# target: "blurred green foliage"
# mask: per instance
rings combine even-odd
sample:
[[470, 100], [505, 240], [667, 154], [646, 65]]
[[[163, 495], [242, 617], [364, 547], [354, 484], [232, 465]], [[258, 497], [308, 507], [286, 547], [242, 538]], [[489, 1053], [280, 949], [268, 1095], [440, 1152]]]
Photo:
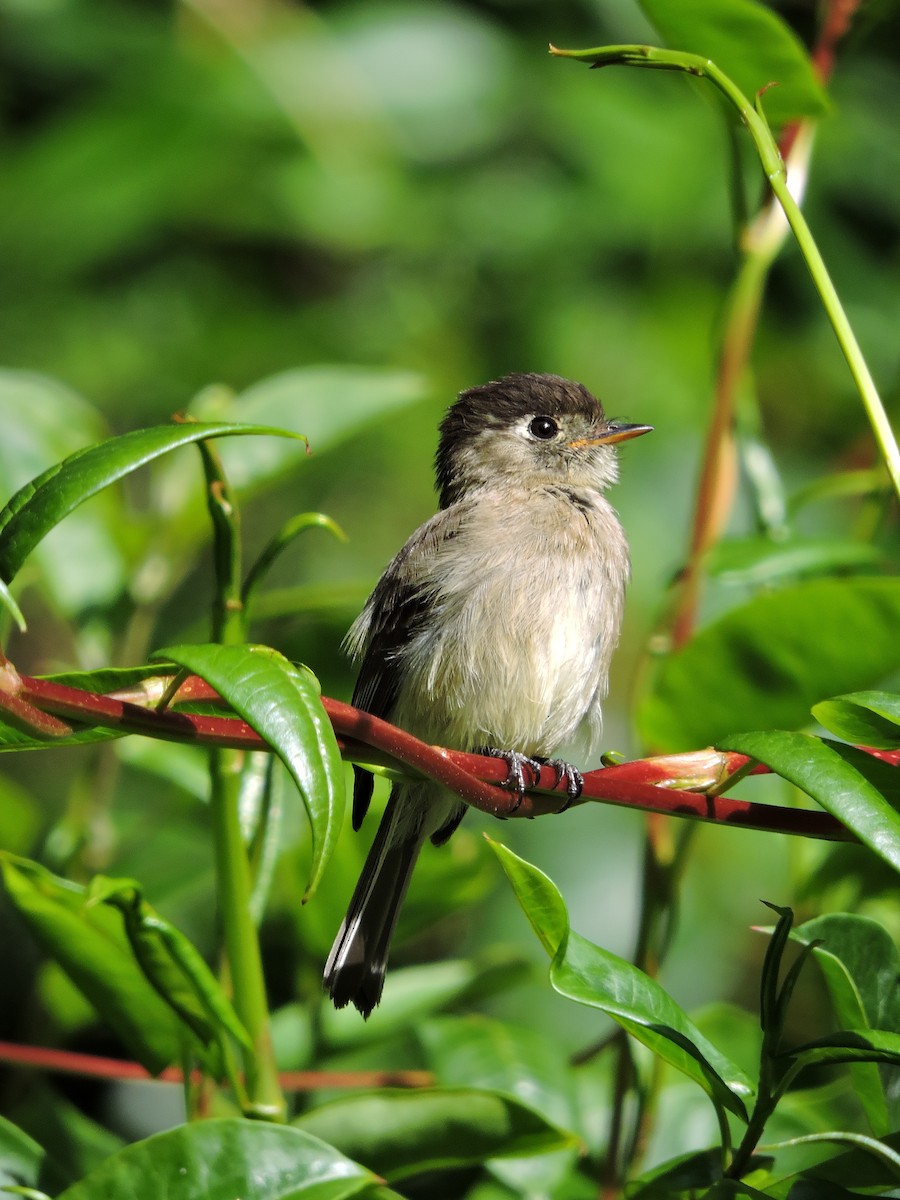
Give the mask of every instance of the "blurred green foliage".
[[[254, 438], [222, 455], [243, 499], [244, 541], [258, 549], [293, 512], [324, 511], [349, 535], [346, 545], [312, 529], [279, 560], [254, 612], [254, 636], [313, 668], [328, 694], [347, 697], [353, 680], [339, 640], [387, 559], [434, 506], [430, 464], [439, 417], [458, 389], [512, 370], [552, 371], [583, 380], [615, 415], [654, 424], [656, 435], [625, 451], [616, 502], [633, 545], [634, 578], [606, 723], [608, 747], [638, 753], [629, 713], [652, 674], [643, 650], [665, 606], [666, 586], [684, 558], [697, 465], [711, 402], [722, 299], [736, 269], [728, 138], [719, 109], [699, 82], [646, 72], [588, 70], [547, 57], [545, 46], [651, 40], [647, 19], [633, 0], [294, 3], [289, 0], [0, 0], [0, 313], [0, 492], [3, 497], [79, 446], [189, 410], [198, 417], [279, 423], [310, 435], [313, 454], [277, 459]], [[262, 929], [272, 999], [283, 1064], [371, 1066], [420, 1062], [408, 1028], [413, 1015], [473, 1003], [508, 1018], [510, 983], [518, 1024], [542, 1030], [556, 1060], [597, 1035], [597, 1018], [550, 994], [528, 964], [541, 959], [470, 818], [446, 848], [425, 853], [404, 911], [386, 1001], [365, 1028], [351, 1013], [300, 1014], [293, 1001], [318, 999], [320, 967], [364, 855], [348, 832], [312, 904], [299, 908], [311, 850], [302, 815], [285, 801], [268, 918]], [[31, 630], [4, 643], [23, 671], [137, 664], [156, 646], [206, 638], [212, 586], [199, 468], [188, 450], [77, 511], [30, 559], [18, 593]], [[83, 880], [95, 869], [140, 879], [151, 903], [211, 955], [216, 939], [202, 755], [128, 740], [110, 747], [5, 757], [0, 781], [0, 843]], [[900, 221], [900, 14], [888, 2], [865, 7], [841, 51], [815, 148], [805, 210], [888, 406], [897, 413]], [[821, 848], [733, 830], [703, 829], [695, 836], [663, 982], [685, 1007], [753, 996], [762, 950], [747, 928], [760, 919], [758, 896], [787, 897], [795, 880], [815, 879], [813, 912], [853, 905], [900, 931], [888, 881], [851, 846], [830, 859]], [[786, 495], [875, 462], [865, 418], [800, 256], [789, 244], [771, 274], [746, 394], [749, 432], [768, 449]], [[642, 818], [589, 805], [559, 820], [505, 828], [503, 837], [558, 880], [576, 928], [603, 946], [628, 956], [638, 922]], [[1, 1036], [108, 1049], [83, 1002], [56, 969], [45, 966], [5, 910], [0, 919], [9, 957], [0, 988]], [[875, 572], [897, 555], [897, 533], [876, 501], [826, 487], [790, 516], [804, 537], [829, 541], [838, 571], [856, 554]], [[704, 617], [720, 616], [779, 575], [748, 576], [761, 556], [734, 549], [705, 593]], [[711, 1112], [684, 1101], [664, 1111], [650, 1146], [654, 1163], [714, 1134]], [[583, 1118], [598, 1153], [610, 1082], [603, 1067], [580, 1077]], [[756, 1045], [741, 1012], [716, 1007], [697, 1022]], [[751, 538], [759, 532], [750, 488], [738, 502], [731, 530]], [[800, 1], [774, 5], [808, 41], [814, 17]], [[820, 1000], [800, 991], [798, 1025], [824, 1023]], [[746, 154], [744, 192], [752, 209], [763, 192], [758, 166]], [[515, 1159], [506, 1164], [490, 1197], [517, 1194]], [[41, 1112], [12, 1091], [23, 1128], [41, 1128]], [[780, 1132], [809, 1129], [812, 1112], [800, 1100]], [[139, 1134], [163, 1122], [147, 1107], [135, 1119]], [[842, 1092], [825, 1115], [853, 1107]]]

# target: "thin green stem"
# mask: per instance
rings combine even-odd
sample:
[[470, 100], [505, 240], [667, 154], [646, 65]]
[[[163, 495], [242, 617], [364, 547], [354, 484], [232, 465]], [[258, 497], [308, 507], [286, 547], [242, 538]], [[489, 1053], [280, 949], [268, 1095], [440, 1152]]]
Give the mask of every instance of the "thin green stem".
[[259, 943], [251, 913], [252, 881], [240, 824], [238, 803], [241, 781], [242, 751], [225, 750], [212, 753], [211, 773], [212, 789], [211, 803], [214, 847], [220, 914], [236, 1012], [249, 1034], [254, 1051], [246, 1061], [246, 1085], [251, 1107], [249, 1115], [276, 1121], [285, 1119], [285, 1103], [279, 1084], [271, 1040], [268, 1008]]
[[803, 255], [857, 387], [898, 498], [900, 494], [900, 450], [863, 355], [805, 219], [788, 188], [786, 170], [776, 142], [761, 112], [754, 108], [733, 81], [711, 61], [698, 55], [638, 45], [618, 45], [578, 51], [551, 49], [552, 54], [591, 62], [594, 67], [620, 64], [663, 70], [674, 70], [709, 79], [735, 107], [752, 138], [770, 186], [782, 207]]
[[[240, 798], [246, 754], [231, 748], [211, 751], [211, 809], [220, 917], [235, 1010], [251, 1038], [252, 1054], [245, 1055], [246, 1087], [250, 1105], [249, 1115], [273, 1121], [284, 1121], [286, 1108], [279, 1081], [271, 1038], [270, 1021], [259, 941], [253, 914], [253, 879], [240, 821]], [[246, 639], [246, 613], [241, 594], [241, 558], [239, 512], [216, 452], [209, 444], [199, 443], [207, 481], [207, 502], [213, 526], [216, 586], [213, 610], [213, 638], [225, 644], [240, 644]]]

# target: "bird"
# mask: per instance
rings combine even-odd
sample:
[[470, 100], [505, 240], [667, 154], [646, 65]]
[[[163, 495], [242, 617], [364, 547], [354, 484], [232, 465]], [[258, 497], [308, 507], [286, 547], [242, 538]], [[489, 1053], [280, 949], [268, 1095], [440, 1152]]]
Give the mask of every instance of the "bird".
[[[410, 538], [389, 564], [345, 638], [345, 647], [360, 664], [352, 705], [391, 722], [426, 742], [470, 752], [495, 753], [508, 760], [510, 786], [524, 790], [523, 765], [551, 761], [575, 797], [582, 781], [577, 769], [550, 756], [577, 738], [585, 755], [592, 753], [600, 735], [610, 661], [619, 636], [630, 557], [625, 533], [605, 493], [618, 477], [616, 443], [651, 431], [651, 426], [608, 420], [602, 405], [583, 384], [550, 374], [517, 373], [462, 391], [442, 420], [435, 464], [439, 509]], [[450, 837], [466, 812], [466, 803], [437, 783], [428, 779], [396, 782], [324, 969], [324, 987], [338, 1009], [351, 1003], [367, 1019], [381, 998], [392, 935], [419, 852], [428, 838], [438, 846]], [[373, 794], [373, 774], [354, 764], [353, 829], [359, 830]]]

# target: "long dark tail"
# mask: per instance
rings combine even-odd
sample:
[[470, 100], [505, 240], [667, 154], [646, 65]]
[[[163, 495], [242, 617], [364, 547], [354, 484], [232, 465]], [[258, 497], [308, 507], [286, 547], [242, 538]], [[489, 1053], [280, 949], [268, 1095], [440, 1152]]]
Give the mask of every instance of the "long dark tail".
[[424, 840], [422, 821], [409, 821], [409, 805], [416, 803], [409, 795], [410, 787], [401, 785], [394, 788], [344, 919], [333, 945], [324, 971], [324, 984], [336, 1007], [341, 1008], [351, 1002], [366, 1019], [381, 998], [392, 935], [411, 875]]

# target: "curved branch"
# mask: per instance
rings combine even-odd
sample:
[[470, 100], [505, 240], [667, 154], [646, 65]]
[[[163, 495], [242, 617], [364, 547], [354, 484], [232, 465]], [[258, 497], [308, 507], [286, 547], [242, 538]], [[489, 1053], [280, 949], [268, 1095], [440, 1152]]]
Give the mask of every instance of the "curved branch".
[[[690, 819], [835, 841], [855, 841], [853, 834], [827, 813], [816, 810], [790, 809], [723, 796], [752, 766], [743, 755], [711, 749], [644, 759], [604, 767], [584, 774], [584, 792], [576, 803], [599, 802]], [[493, 758], [427, 745], [399, 728], [347, 704], [323, 696], [322, 702], [335, 730], [343, 756], [350, 761], [431, 777], [459, 794], [470, 805], [499, 818], [529, 818], [557, 812], [568, 806], [564, 781], [558, 781], [553, 767], [545, 767], [521, 800], [503, 787], [507, 773], [505, 764]], [[172, 683], [173, 676], [154, 677], [128, 693], [98, 694], [27, 676], [18, 676], [14, 697], [43, 712], [87, 725], [174, 741], [257, 750], [267, 750], [267, 744], [248, 724], [234, 716], [214, 716], [152, 707]], [[182, 682], [171, 701], [175, 704], [222, 701], [200, 677], [192, 676]], [[897, 764], [898, 754], [878, 755]]]

